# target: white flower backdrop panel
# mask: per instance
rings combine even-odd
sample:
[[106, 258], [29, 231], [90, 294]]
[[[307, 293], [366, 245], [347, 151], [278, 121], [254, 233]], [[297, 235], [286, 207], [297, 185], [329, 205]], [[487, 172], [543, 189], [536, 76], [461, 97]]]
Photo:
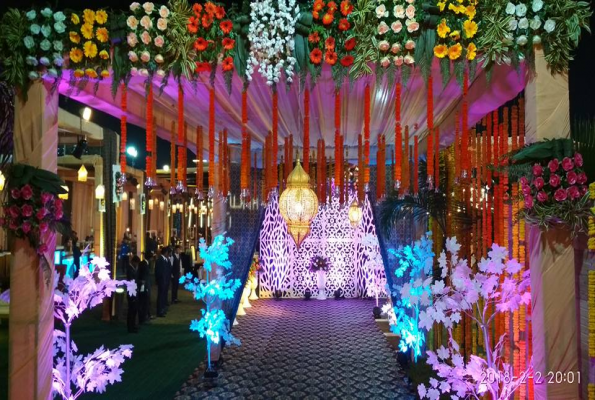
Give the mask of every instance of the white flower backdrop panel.
[[[353, 194], [342, 208], [339, 203], [338, 196], [334, 196], [331, 204], [320, 207], [318, 213], [312, 222], [310, 234], [303, 242], [299, 250], [287, 230], [287, 226], [279, 212], [278, 197], [274, 197], [267, 207], [260, 235], [260, 256], [262, 269], [259, 273], [260, 297], [272, 297], [276, 290], [281, 290], [286, 298], [302, 298], [308, 288], [314, 297], [318, 294], [316, 274], [309, 271], [310, 262], [315, 255], [322, 255], [329, 260], [331, 267], [327, 273], [326, 292], [331, 293], [340, 288], [348, 298], [366, 296], [369, 283], [373, 281], [368, 271], [364, 267], [367, 260], [366, 251], [380, 251], [377, 247], [373, 249], [368, 249], [361, 243], [366, 234], [376, 235], [370, 202], [366, 199], [364, 204], [363, 217], [359, 227], [355, 229], [350, 225], [348, 217], [348, 205], [354, 199]], [[381, 271], [376, 273], [385, 274]]]

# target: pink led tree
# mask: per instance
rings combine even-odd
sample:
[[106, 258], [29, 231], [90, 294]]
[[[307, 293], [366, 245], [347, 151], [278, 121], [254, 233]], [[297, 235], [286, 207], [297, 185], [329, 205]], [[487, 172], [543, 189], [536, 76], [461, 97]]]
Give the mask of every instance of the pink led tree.
[[[492, 324], [497, 314], [503, 312], [514, 312], [523, 304], [528, 304], [530, 300], [528, 289], [530, 284], [529, 271], [522, 271], [522, 266], [515, 260], [505, 261], [508, 255], [507, 249], [494, 244], [488, 254], [488, 258], [480, 260], [477, 273], [473, 273], [467, 261], [458, 257], [460, 246], [454, 237], [446, 241], [446, 248], [450, 255], [449, 259], [443, 250], [438, 261], [442, 271], [442, 278], [450, 277], [450, 286], [441, 280], [432, 285], [433, 302], [428, 308], [420, 313], [420, 326], [428, 330], [436, 323], [442, 323], [450, 333], [447, 347], [442, 346], [436, 351], [427, 351], [428, 363], [437, 373], [438, 379], [431, 378], [428, 386], [420, 384], [418, 390], [420, 398], [438, 399], [441, 394], [449, 395], [451, 399], [469, 398], [482, 399], [486, 396], [494, 400], [505, 400], [513, 397], [516, 390], [527, 380], [531, 370], [531, 365], [525, 370], [515, 375], [512, 366], [503, 361], [503, 353], [506, 334], [502, 335], [494, 347], [491, 341]], [[453, 325], [461, 321], [463, 314], [475, 322], [484, 338], [486, 358], [472, 354], [466, 362], [452, 333]]]
[[121, 364], [132, 355], [132, 345], [122, 345], [115, 349], [106, 349], [102, 346], [92, 353], [85, 356], [77, 354], [78, 350], [76, 344], [71, 340], [70, 331], [73, 321], [87, 309], [102, 303], [104, 298], [112, 295], [119, 286], [125, 286], [128, 294], [132, 296], [136, 296], [136, 284], [132, 281], [119, 281], [110, 278], [110, 271], [105, 267], [109, 265], [104, 258], [95, 258], [89, 264], [81, 266], [78, 277], [74, 279], [65, 276], [62, 284], [55, 281], [54, 308], [54, 316], [63, 323], [64, 331], [54, 329], [54, 352], [53, 389], [56, 394], [67, 400], [72, 400], [76, 399], [85, 392], [104, 392], [108, 384], [120, 382], [122, 373]]

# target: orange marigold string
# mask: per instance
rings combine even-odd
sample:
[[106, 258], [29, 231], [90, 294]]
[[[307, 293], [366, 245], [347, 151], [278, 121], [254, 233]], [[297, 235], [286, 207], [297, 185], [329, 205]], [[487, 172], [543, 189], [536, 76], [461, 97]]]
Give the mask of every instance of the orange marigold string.
[[462, 169], [461, 173], [463, 178], [467, 178], [468, 176], [470, 167], [469, 162], [469, 148], [468, 105], [468, 94], [469, 78], [468, 71], [469, 70], [465, 69], [463, 79], [463, 92], [462, 115], [462, 134], [461, 147]]
[[411, 179], [410, 181], [410, 173], [409, 175], [410, 170], [409, 145], [409, 127], [407, 124], [405, 127], [404, 150], [404, 155], [403, 160], [404, 164], [403, 171], [404, 171], [403, 176], [403, 191], [406, 195], [409, 191]]
[[418, 174], [419, 166], [418, 144], [418, 138], [417, 134], [414, 138], [414, 156], [413, 154], [414, 161], [413, 182], [413, 191], [414, 195], [417, 195], [419, 190]]
[[309, 155], [310, 139], [309, 135], [310, 127], [310, 96], [309, 89], [306, 88], [304, 92], [304, 115], [303, 138], [303, 167], [306, 173], [309, 173], [310, 153]]
[[247, 90], [243, 90], [241, 100], [241, 130], [242, 142], [241, 165], [241, 177], [240, 175], [241, 196], [242, 202], [248, 197], [249, 183], [250, 156], [248, 147], [247, 116]]
[[127, 90], [126, 86], [123, 82], [120, 86], [121, 90], [121, 109], [122, 113], [121, 118], [121, 123], [120, 130], [121, 134], [120, 155], [120, 166], [122, 175], [126, 177], [126, 157], [127, 135]]
[[435, 145], [434, 156], [434, 183], [436, 191], [440, 190], [439, 189], [440, 183], [439, 179], [440, 165], [440, 145], [439, 134], [440, 130], [439, 126], [434, 128], [434, 141]]
[[358, 134], [358, 192], [358, 199], [360, 203], [364, 201], [364, 188], [363, 184], [364, 178], [364, 168], [363, 145], [363, 139], [362, 134]]
[[209, 91], [209, 129], [208, 133], [209, 137], [209, 166], [208, 164], [209, 172], [208, 176], [209, 186], [209, 191], [211, 195], [215, 188], [215, 124], [215, 93], [213, 87]]
[[365, 170], [364, 179], [364, 183], [366, 186], [369, 185], [370, 179], [370, 109], [371, 105], [370, 92], [370, 88], [367, 83], [365, 87], [364, 98], [364, 166]]
[[147, 186], [151, 186], [154, 182], [152, 178], [152, 169], [153, 161], [152, 163], [153, 135], [153, 89], [151, 84], [149, 84], [147, 98], [146, 123], [146, 166], [145, 166], [147, 177]]
[[198, 126], [197, 129], [197, 153], [196, 153], [198, 161], [197, 172], [197, 189], [202, 193], [204, 186], [204, 174], [203, 151], [203, 130], [202, 126]]
[[334, 139], [335, 153], [335, 163], [334, 180], [336, 188], [340, 188], [340, 160], [341, 156], [340, 141], [340, 133], [341, 111], [341, 107], [340, 90], [335, 90], [334, 115], [334, 121], [335, 135]]
[[395, 141], [394, 139], [395, 147], [395, 151], [394, 174], [395, 188], [398, 189], [400, 188], [402, 179], [402, 144], [403, 140], [402, 137], [401, 114], [401, 92], [402, 90], [400, 82], [397, 82], [395, 92], [396, 92], [395, 99]]
[[278, 185], [277, 174], [278, 139], [278, 94], [275, 89], [272, 96], [273, 101], [272, 118], [272, 131], [273, 135], [272, 140], [272, 158], [274, 171], [273, 175], [272, 186], [273, 189], [276, 189]]
[[170, 137], [170, 161], [171, 165], [170, 170], [170, 189], [175, 188], [176, 184], [175, 182], [176, 176], [175, 177], [176, 165], [176, 135], [175, 137], [176, 131], [176, 123], [173, 119], [171, 122]]
[[434, 134], [433, 111], [433, 79], [431, 76], [428, 78], [427, 89], [427, 125], [428, 129], [427, 142], [427, 181], [432, 189], [434, 183], [434, 148], [434, 140], [433, 136]]

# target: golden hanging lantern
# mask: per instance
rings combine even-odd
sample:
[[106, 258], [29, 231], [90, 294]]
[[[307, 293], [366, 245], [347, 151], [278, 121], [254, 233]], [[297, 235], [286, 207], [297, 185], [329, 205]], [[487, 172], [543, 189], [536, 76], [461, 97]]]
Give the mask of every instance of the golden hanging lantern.
[[310, 231], [310, 223], [316, 215], [318, 210], [318, 201], [316, 193], [309, 187], [310, 176], [304, 171], [298, 159], [296, 165], [288, 177], [286, 188], [281, 195], [279, 201], [279, 205], [280, 211], [288, 226], [289, 231], [296, 243], [298, 247]]
[[360, 223], [362, 218], [363, 213], [361, 208], [358, 203], [355, 199], [350, 206], [348, 211], [348, 215], [350, 223], [351, 223], [352, 227], [356, 228]]
[[83, 182], [87, 182], [88, 172], [84, 165], [81, 165], [80, 169], [78, 171], [78, 181]]

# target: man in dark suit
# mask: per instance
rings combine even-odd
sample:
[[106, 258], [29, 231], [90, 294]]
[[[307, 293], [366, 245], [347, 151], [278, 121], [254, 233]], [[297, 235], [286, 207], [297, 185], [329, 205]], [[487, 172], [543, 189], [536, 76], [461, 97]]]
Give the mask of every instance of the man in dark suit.
[[157, 296], [157, 317], [165, 317], [167, 302], [168, 287], [171, 276], [171, 265], [169, 259], [171, 252], [170, 248], [166, 247], [162, 249], [161, 253], [156, 262], [155, 273], [155, 277], [158, 289]]
[[130, 281], [134, 281], [137, 285], [137, 296], [133, 296], [127, 295], [128, 301], [127, 325], [129, 333], [138, 333], [138, 327], [136, 323], [136, 319], [138, 314], [138, 297], [140, 285], [138, 270], [140, 262], [140, 258], [138, 256], [134, 256], [131, 262], [127, 267], [126, 278]]
[[178, 294], [179, 280], [180, 279], [182, 263], [181, 258], [181, 246], [176, 244], [173, 255], [172, 272], [172, 284], [171, 289], [172, 287], [171, 300], [172, 304], [175, 304], [179, 302], [178, 298]]
[[[149, 263], [147, 258], [139, 263], [138, 271], [137, 300], [138, 304], [139, 324], [144, 324], [147, 320], [151, 318], [150, 313], [150, 278]], [[134, 256], [132, 262], [138, 257]]]

